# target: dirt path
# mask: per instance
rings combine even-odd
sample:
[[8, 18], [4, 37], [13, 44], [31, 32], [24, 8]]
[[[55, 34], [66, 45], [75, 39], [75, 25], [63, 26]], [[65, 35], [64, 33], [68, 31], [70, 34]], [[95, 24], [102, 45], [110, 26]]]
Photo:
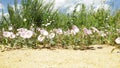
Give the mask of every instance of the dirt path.
[[[0, 53], [0, 68], [120, 68], [120, 53], [116, 53], [119, 51], [115, 50], [112, 54], [111, 51], [113, 47], [107, 46], [103, 46], [103, 49], [89, 50], [82, 51], [78, 50], [66, 50], [62, 49], [54, 50], [49, 50], [45, 49], [39, 50], [26, 49], [16, 50], [1, 52]], [[96, 46], [94, 47], [99, 47], [97, 46]]]

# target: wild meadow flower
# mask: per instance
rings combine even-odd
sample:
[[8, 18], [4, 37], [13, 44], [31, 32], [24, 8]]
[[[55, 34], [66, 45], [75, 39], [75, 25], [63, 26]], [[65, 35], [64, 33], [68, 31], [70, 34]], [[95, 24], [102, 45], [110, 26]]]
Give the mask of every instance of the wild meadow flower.
[[26, 22], [28, 20], [24, 18], [23, 21]]
[[115, 39], [115, 43], [118, 44], [120, 44], [120, 37], [119, 37]]
[[55, 33], [50, 33], [47, 38], [52, 39], [55, 37]]
[[9, 38], [15, 38], [17, 36], [12, 32], [4, 31], [3, 34], [4, 37]]
[[11, 36], [13, 33], [12, 32], [4, 31], [3, 34], [3, 36], [7, 38]]
[[24, 32], [22, 32], [20, 33], [20, 37], [25, 38], [23, 39], [30, 38], [33, 36], [33, 31], [28, 30]]
[[37, 39], [38, 39], [39, 42], [43, 42], [45, 38], [45, 36], [39, 35]]
[[18, 33], [16, 33], [17, 36], [20, 35], [20, 37], [25, 38], [23, 39], [30, 38], [33, 36], [34, 32], [30, 30], [28, 30], [25, 28], [21, 28], [17, 29]]
[[13, 28], [14, 27], [10, 26], [9, 25], [8, 30], [13, 30]]
[[63, 34], [63, 30], [60, 28], [56, 29], [55, 30], [56, 34]]
[[49, 33], [47, 33], [49, 32], [43, 29], [41, 30], [40, 31], [41, 35], [48, 36]]
[[83, 28], [83, 30], [86, 36], [87, 35], [91, 35], [92, 33], [92, 31], [86, 28]]
[[78, 33], [79, 32], [79, 28], [75, 25], [72, 26], [72, 31], [73, 29], [75, 33]]
[[9, 37], [12, 39], [16, 38], [16, 36], [17, 35], [13, 34]]

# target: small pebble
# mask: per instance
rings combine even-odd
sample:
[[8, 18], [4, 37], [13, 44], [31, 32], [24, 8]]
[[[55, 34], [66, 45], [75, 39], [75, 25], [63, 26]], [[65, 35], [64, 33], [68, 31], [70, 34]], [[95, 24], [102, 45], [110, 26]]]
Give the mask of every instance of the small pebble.
[[117, 51], [117, 53], [120, 53], [120, 51]]
[[97, 47], [98, 49], [102, 49], [104, 47]]

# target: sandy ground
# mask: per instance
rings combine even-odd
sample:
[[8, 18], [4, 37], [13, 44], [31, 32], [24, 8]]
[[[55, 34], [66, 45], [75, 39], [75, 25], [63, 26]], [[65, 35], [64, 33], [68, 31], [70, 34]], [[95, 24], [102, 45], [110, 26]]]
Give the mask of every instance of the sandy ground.
[[83, 50], [85, 51], [77, 50], [68, 50], [62, 49], [52, 50], [44, 49], [40, 50], [28, 49], [12, 50], [10, 51], [0, 52], [0, 68], [120, 68], [120, 54], [118, 50], [115, 50], [112, 54], [111, 51], [113, 47], [109, 46], [102, 45], [103, 48], [101, 49], [97, 49], [98, 46], [94, 46], [95, 48], [95, 50]]

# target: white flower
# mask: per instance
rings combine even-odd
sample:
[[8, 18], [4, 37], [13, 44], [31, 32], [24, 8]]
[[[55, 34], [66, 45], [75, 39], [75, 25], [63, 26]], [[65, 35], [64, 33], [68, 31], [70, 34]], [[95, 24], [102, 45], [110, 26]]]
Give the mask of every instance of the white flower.
[[24, 18], [23, 21], [26, 22], [28, 20]]
[[75, 25], [73, 25], [72, 28], [74, 31], [74, 32], [78, 33], [79, 32], [79, 28]]
[[115, 43], [118, 44], [120, 44], [120, 37], [119, 37], [115, 39]]
[[33, 36], [34, 32], [30, 30], [29, 30], [26, 32], [27, 38], [31, 38]]
[[38, 39], [39, 43], [40, 42], [44, 41], [45, 37], [46, 36], [43, 36], [39, 35], [37, 39]]
[[10, 26], [9, 25], [8, 30], [13, 30], [13, 28], [14, 27]]
[[41, 31], [40, 29], [40, 33], [45, 36], [48, 36], [48, 32], [46, 30], [42, 29]]
[[3, 36], [9, 38], [13, 33], [12, 32], [4, 31], [3, 34]]
[[12, 32], [4, 31], [3, 34], [4, 37], [8, 38], [12, 38], [12, 39], [16, 37], [16, 35]]
[[55, 37], [55, 33], [50, 33], [48, 36], [49, 39], [53, 39]]
[[19, 36], [20, 34], [20, 37], [25, 38], [23, 39], [30, 38], [33, 36], [34, 32], [30, 30], [28, 30], [25, 28], [20, 28], [16, 30], [19, 32], [15, 34], [17, 35], [15, 36]]
[[33, 36], [33, 32], [29, 30], [25, 31], [20, 33], [20, 37], [25, 38], [23, 39], [30, 38]]
[[83, 30], [86, 36], [87, 35], [91, 35], [92, 33], [92, 31], [87, 29], [88, 28], [84, 28]]
[[63, 32], [61, 28], [57, 28], [59, 29], [55, 29], [55, 32], [58, 34], [63, 34]]

